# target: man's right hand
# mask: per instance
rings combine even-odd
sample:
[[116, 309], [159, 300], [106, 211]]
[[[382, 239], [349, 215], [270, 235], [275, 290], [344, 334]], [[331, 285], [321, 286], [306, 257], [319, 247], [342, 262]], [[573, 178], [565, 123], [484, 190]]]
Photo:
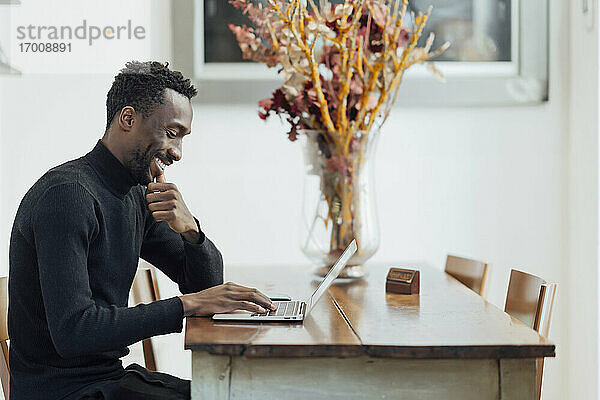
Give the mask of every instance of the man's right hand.
[[259, 313], [265, 313], [266, 309], [275, 310], [276, 308], [268, 297], [256, 289], [238, 285], [230, 282], [195, 293], [187, 294], [179, 297], [183, 304], [185, 317], [193, 315], [202, 316], [211, 316], [217, 313], [225, 313], [232, 312], [236, 310], [244, 310]]

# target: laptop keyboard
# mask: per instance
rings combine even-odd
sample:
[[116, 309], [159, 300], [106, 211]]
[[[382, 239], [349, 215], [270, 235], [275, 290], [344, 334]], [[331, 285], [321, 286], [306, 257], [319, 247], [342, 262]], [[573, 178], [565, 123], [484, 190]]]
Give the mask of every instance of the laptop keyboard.
[[275, 301], [274, 304], [276, 305], [277, 309], [273, 311], [268, 309], [267, 313], [255, 313], [251, 316], [281, 316], [286, 317], [293, 316], [297, 315], [303, 302], [299, 301], [281, 301], [279, 302]]

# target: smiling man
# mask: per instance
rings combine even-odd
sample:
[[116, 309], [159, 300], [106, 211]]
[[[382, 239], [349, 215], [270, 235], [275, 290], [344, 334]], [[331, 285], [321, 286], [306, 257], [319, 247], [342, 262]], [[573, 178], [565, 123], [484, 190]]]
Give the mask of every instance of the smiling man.
[[[123, 368], [120, 358], [129, 353], [126, 347], [147, 337], [181, 331], [183, 318], [192, 314], [203, 315], [242, 309], [259, 313], [274, 306], [268, 298], [254, 289], [223, 282], [222, 255], [201, 230], [176, 185], [166, 182], [164, 169], [182, 158], [182, 140], [190, 133], [192, 118], [191, 99], [197, 92], [188, 79], [157, 62], [131, 62], [117, 75], [107, 96], [107, 126], [104, 135], [89, 154], [51, 169], [35, 183], [22, 200], [15, 219], [10, 240], [9, 313], [11, 399], [187, 399], [190, 395], [190, 382], [168, 375], [149, 371], [136, 365]], [[140, 257], [153, 264], [179, 285], [185, 295], [127, 308], [128, 296]]]

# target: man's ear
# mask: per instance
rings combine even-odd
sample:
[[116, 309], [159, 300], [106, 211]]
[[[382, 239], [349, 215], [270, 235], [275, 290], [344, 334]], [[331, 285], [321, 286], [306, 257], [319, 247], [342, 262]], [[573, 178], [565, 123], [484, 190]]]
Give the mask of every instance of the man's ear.
[[133, 107], [129, 106], [125, 106], [121, 111], [118, 117], [118, 123], [120, 128], [125, 131], [130, 131], [133, 127], [137, 119], [137, 115]]

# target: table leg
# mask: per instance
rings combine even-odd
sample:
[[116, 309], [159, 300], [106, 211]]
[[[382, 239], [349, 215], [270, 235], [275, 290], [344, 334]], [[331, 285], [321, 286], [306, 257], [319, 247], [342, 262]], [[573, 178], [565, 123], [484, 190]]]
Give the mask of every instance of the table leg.
[[505, 400], [536, 399], [536, 372], [537, 364], [536, 359], [499, 359], [500, 379], [500, 399]]
[[204, 400], [208, 399], [215, 400], [228, 400], [229, 396], [231, 372], [231, 356], [224, 356], [214, 355], [204, 352], [194, 351], [192, 358], [192, 373], [191, 396], [192, 400], [199, 399]]

